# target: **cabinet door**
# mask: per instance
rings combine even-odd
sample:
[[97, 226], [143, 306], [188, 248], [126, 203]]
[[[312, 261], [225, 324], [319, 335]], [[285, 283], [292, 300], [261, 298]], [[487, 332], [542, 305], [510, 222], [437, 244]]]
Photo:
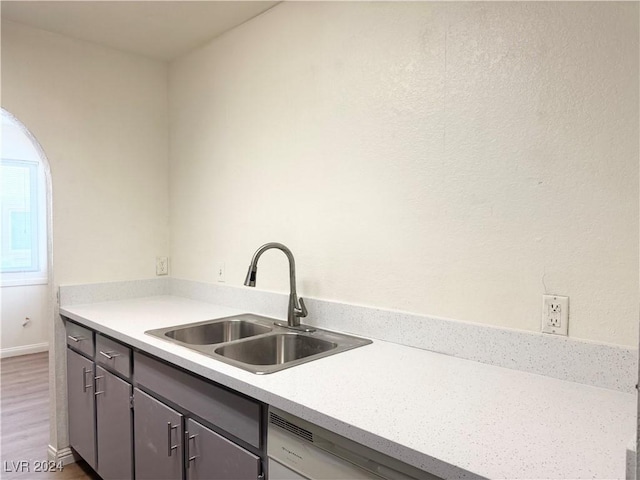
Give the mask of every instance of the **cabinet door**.
[[244, 480], [257, 479], [260, 472], [260, 458], [195, 421], [188, 418], [185, 435], [185, 442], [187, 454], [187, 480]]
[[182, 436], [182, 415], [166, 405], [134, 387], [134, 416], [135, 460], [135, 476], [137, 480], [182, 480], [183, 461]]
[[132, 391], [131, 385], [99, 366], [96, 366], [96, 380], [95, 385], [97, 428], [98, 472], [102, 480], [128, 480], [132, 478], [132, 415], [130, 405], [130, 399]]
[[68, 417], [69, 441], [71, 446], [92, 468], [96, 468], [95, 408], [94, 395], [94, 362], [67, 348], [67, 355]]

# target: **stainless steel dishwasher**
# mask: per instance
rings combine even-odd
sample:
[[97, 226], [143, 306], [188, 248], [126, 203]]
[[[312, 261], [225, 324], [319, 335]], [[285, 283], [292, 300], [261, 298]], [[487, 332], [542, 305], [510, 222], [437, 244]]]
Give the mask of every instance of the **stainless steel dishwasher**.
[[377, 479], [400, 480], [435, 480], [439, 478], [376, 451], [282, 411], [271, 407], [269, 413], [268, 437], [267, 441], [269, 480], [342, 480]]

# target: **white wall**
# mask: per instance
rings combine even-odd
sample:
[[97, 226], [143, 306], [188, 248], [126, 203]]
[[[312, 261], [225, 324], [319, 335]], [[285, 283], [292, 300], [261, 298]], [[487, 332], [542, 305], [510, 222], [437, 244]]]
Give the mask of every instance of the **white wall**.
[[[293, 250], [298, 264], [299, 292], [306, 296], [415, 312], [539, 332], [542, 293], [570, 295], [570, 336], [637, 347], [638, 329], [638, 5], [633, 3], [457, 3], [293, 2], [282, 4], [170, 65], [171, 173], [171, 250], [173, 276], [214, 283], [217, 264], [225, 261], [227, 284], [241, 285], [253, 251], [265, 241], [282, 241]], [[281, 291], [288, 289], [284, 255], [267, 253], [260, 264], [258, 288]]]
[[155, 256], [168, 253], [168, 235], [167, 70], [166, 64], [4, 21], [2, 27], [2, 106], [24, 123], [40, 143], [50, 163], [53, 187], [53, 235], [54, 281], [58, 284], [84, 283], [148, 278], [155, 275]]
[[[1, 287], [0, 292], [0, 316], [2, 323], [0, 330], [0, 355], [4, 357], [45, 351], [48, 347], [50, 325], [52, 321], [49, 302], [48, 285], [33, 285], [31, 286], [23, 286]], [[28, 318], [28, 323], [24, 320]]]

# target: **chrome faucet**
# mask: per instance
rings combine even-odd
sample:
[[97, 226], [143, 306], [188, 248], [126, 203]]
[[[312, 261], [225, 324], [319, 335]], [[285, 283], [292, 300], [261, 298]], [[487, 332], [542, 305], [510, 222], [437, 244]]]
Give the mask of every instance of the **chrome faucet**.
[[309, 332], [316, 330], [300, 324], [299, 317], [307, 317], [307, 311], [303, 299], [297, 297], [296, 289], [295, 262], [292, 252], [284, 245], [280, 243], [272, 242], [263, 245], [254, 253], [244, 284], [245, 286], [256, 287], [257, 264], [260, 257], [265, 251], [274, 248], [280, 250], [287, 256], [289, 263], [289, 268], [290, 290], [288, 305], [287, 323], [275, 322], [276, 325], [297, 330], [301, 330]]

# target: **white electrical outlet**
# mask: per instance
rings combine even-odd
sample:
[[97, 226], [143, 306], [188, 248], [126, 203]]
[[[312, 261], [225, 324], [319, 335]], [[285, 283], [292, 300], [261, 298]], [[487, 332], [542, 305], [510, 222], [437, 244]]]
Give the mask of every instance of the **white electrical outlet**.
[[542, 332], [560, 335], [568, 335], [569, 300], [569, 297], [556, 295], [543, 295], [542, 318]]
[[156, 274], [157, 276], [168, 275], [169, 268], [168, 261], [168, 257], [162, 257], [158, 256], [160, 257], [156, 257]]
[[222, 262], [218, 264], [217, 273], [217, 281], [220, 282], [225, 282], [225, 264], [226, 263]]

